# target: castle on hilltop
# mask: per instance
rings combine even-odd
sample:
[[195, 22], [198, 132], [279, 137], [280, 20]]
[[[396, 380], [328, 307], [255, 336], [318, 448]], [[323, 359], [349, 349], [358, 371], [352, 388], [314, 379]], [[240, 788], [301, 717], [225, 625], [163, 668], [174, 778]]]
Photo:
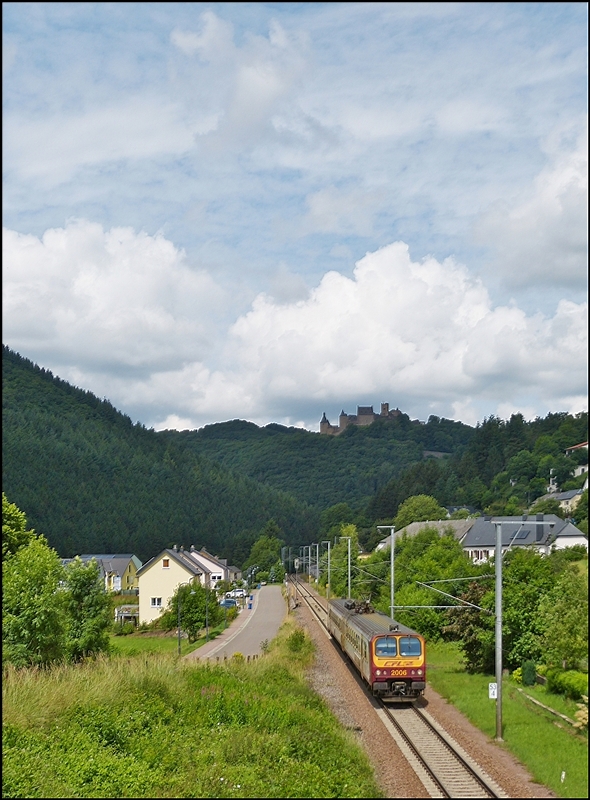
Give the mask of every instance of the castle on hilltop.
[[402, 413], [398, 408], [390, 411], [388, 403], [381, 403], [381, 410], [379, 414], [375, 413], [372, 406], [357, 406], [357, 413], [353, 415], [346, 414], [343, 409], [341, 412], [338, 425], [331, 425], [324, 412], [323, 416], [320, 422], [320, 434], [337, 435], [341, 433], [350, 425], [356, 425], [360, 426], [369, 425], [378, 420], [391, 420], [399, 417]]

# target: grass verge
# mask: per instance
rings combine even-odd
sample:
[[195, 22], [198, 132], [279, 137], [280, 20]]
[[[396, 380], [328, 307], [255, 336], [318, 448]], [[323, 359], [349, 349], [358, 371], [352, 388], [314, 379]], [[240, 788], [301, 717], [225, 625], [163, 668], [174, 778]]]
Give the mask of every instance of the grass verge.
[[264, 656], [251, 664], [236, 656], [222, 666], [183, 661], [172, 655], [144, 653], [131, 658], [123, 656], [75, 666], [65, 666], [50, 670], [5, 670], [3, 684], [3, 797], [381, 797], [367, 758], [350, 733], [343, 729], [323, 701], [306, 685], [304, 672], [313, 657], [311, 641], [288, 620]]
[[[535, 780], [553, 790], [558, 796], [567, 798], [588, 797], [588, 758], [587, 737], [581, 737], [564, 721], [530, 702], [518, 688], [553, 709], [573, 719], [577, 708], [575, 703], [559, 696], [548, 694], [543, 686], [519, 687], [508, 677], [503, 682], [503, 745], [525, 765]], [[495, 737], [495, 701], [488, 698], [488, 684], [495, 679], [491, 676], [467, 674], [461, 664], [461, 655], [456, 644], [439, 643], [431, 644], [428, 651], [429, 671], [428, 680], [434, 689], [457, 708], [478, 728], [491, 738]]]

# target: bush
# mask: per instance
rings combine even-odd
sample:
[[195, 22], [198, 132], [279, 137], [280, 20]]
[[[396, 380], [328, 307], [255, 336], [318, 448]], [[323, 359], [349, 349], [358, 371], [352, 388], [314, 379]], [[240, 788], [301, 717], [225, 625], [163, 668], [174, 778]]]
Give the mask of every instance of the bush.
[[527, 660], [523, 662], [522, 669], [522, 682], [524, 686], [533, 686], [536, 682], [536, 666], [533, 660]]
[[552, 669], [547, 671], [547, 690], [551, 693], [558, 694], [562, 694], [569, 698], [576, 700], [581, 699], [581, 697], [588, 694], [588, 674], [570, 670], [568, 671], [556, 669]]
[[578, 703], [578, 710], [575, 714], [576, 722], [573, 727], [583, 731], [588, 729], [588, 697], [584, 694], [581, 699], [582, 699], [582, 703]]
[[523, 680], [522, 675], [522, 669], [523, 668], [519, 667], [512, 672], [512, 677], [515, 682], [519, 684], [522, 684]]
[[131, 634], [135, 632], [135, 625], [131, 622], [127, 622], [122, 625], [119, 625], [117, 631], [115, 631], [115, 635], [121, 635], [125, 636]]
[[302, 629], [297, 629], [288, 637], [287, 642], [288, 649], [292, 652], [298, 652], [302, 650], [305, 642], [305, 634]]

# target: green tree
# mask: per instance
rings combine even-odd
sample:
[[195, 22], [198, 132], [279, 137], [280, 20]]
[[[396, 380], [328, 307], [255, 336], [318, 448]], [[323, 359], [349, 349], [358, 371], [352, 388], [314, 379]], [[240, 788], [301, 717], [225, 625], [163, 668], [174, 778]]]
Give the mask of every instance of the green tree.
[[214, 627], [222, 620], [222, 612], [217, 600], [216, 591], [203, 587], [198, 581], [188, 584], [180, 585], [176, 590], [169, 603], [169, 607], [161, 617], [161, 624], [164, 629], [172, 630], [178, 623], [178, 610], [180, 601], [180, 621], [181, 629], [187, 633], [190, 642], [194, 642], [208, 623], [209, 627]]
[[577, 505], [574, 512], [574, 517], [578, 528], [587, 535], [588, 533], [588, 488], [582, 492], [580, 500]]
[[553, 498], [548, 498], [539, 500], [531, 507], [530, 512], [532, 514], [553, 514], [563, 519], [565, 515], [563, 510], [560, 505], [559, 501]]
[[452, 513], [450, 519], [455, 520], [462, 520], [470, 518], [470, 513], [468, 509], [464, 508], [459, 508]]
[[66, 653], [69, 659], [77, 661], [89, 656], [109, 651], [109, 631], [112, 621], [110, 615], [110, 602], [101, 579], [99, 567], [95, 560], [85, 564], [78, 557], [67, 565], [65, 571], [65, 582], [64, 603], [67, 616], [66, 635]]
[[252, 546], [249, 557], [243, 566], [244, 569], [250, 566], [257, 565], [259, 569], [267, 572], [280, 561], [281, 549], [284, 543], [280, 536], [280, 529], [274, 520], [270, 520], [265, 527], [259, 537]]
[[580, 661], [588, 656], [588, 584], [587, 575], [582, 575], [573, 567], [562, 574], [553, 588], [542, 597], [539, 606], [539, 627], [542, 632], [540, 638], [543, 662], [549, 665], [577, 668]]
[[394, 521], [397, 530], [402, 528], [413, 522], [420, 521], [432, 521], [446, 519], [447, 515], [446, 509], [440, 505], [434, 497], [427, 495], [421, 494], [410, 497], [401, 504]]
[[479, 673], [490, 674], [494, 672], [495, 654], [495, 637], [493, 608], [494, 604], [494, 593], [488, 581], [473, 581], [460, 595], [461, 599], [473, 605], [449, 610], [446, 614], [447, 624], [444, 630], [445, 637], [457, 640], [463, 655], [466, 670], [470, 673]]
[[31, 542], [35, 538], [35, 534], [33, 530], [27, 530], [27, 522], [25, 513], [20, 510], [15, 504], [9, 502], [4, 492], [2, 494], [2, 560], [8, 557], [15, 554], [17, 550]]
[[58, 554], [49, 547], [43, 536], [36, 536], [3, 562], [2, 581], [3, 604], [2, 613], [3, 659], [18, 666], [35, 665], [45, 665], [63, 658], [64, 654], [66, 618], [64, 612], [64, 592], [59, 586], [64, 574]]

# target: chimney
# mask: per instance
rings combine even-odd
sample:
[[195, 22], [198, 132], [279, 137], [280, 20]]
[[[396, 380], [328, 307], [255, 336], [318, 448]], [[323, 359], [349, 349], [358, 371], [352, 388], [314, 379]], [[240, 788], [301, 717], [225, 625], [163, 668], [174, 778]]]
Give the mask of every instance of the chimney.
[[178, 549], [177, 545], [175, 543], [173, 546], [173, 551], [175, 551], [175, 553]]
[[183, 552], [184, 552], [184, 546], [181, 545], [180, 547], [180, 551]]
[[191, 544], [190, 549], [190, 553], [195, 552], [195, 548], [194, 545]]

